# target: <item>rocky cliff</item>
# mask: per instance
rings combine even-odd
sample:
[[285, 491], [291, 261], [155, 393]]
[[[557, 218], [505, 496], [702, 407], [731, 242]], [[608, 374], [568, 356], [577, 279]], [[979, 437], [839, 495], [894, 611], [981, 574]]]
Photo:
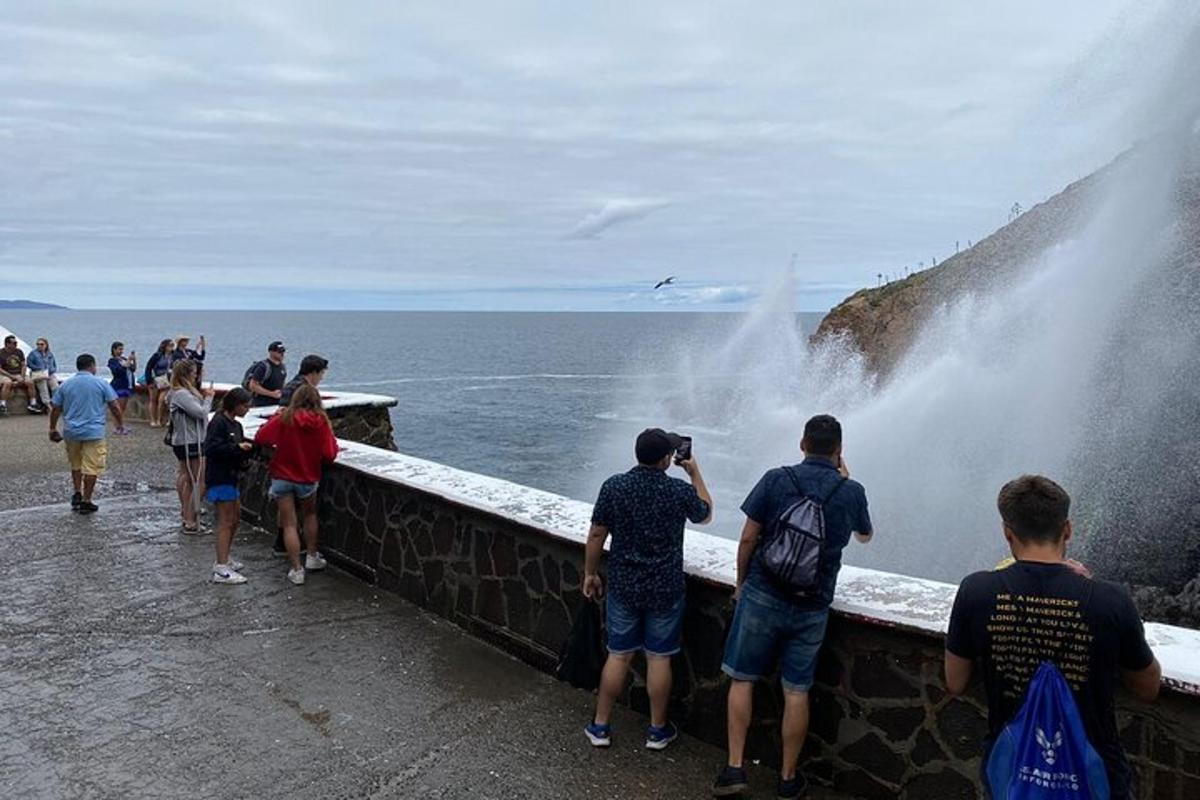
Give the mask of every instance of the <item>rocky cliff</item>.
[[876, 288], [863, 289], [843, 301], [822, 320], [814, 339], [844, 334], [864, 353], [872, 369], [885, 379], [906, 351], [931, 313], [941, 305], [968, 291], [983, 291], [1010, 278], [1014, 272], [1051, 245], [1071, 235], [1085, 222], [1087, 203], [1101, 191], [1106, 176], [1114, 165], [1070, 185], [1060, 193], [1032, 208], [988, 237], [934, 267]]

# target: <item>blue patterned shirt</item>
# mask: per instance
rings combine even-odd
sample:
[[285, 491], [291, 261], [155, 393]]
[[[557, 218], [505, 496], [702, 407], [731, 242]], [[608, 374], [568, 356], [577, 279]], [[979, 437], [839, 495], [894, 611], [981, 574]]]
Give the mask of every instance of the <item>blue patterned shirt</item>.
[[669, 609], [685, 591], [683, 564], [684, 522], [700, 523], [710, 515], [710, 507], [689, 483], [669, 476], [661, 469], [639, 465], [627, 472], [612, 476], [602, 485], [593, 512], [592, 522], [607, 528], [612, 538], [608, 562], [607, 591], [621, 602], [634, 608], [650, 610]]

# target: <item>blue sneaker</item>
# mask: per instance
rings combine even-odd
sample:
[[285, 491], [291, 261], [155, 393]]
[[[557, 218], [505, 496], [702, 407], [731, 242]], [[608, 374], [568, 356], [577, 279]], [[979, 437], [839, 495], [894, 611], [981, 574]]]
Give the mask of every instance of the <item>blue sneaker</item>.
[[778, 780], [776, 793], [778, 800], [798, 800], [806, 794], [808, 786], [805, 777], [798, 772], [792, 779], [785, 780], [781, 778]]
[[611, 744], [611, 729], [609, 724], [599, 724], [592, 721], [585, 729], [585, 734], [594, 747], [609, 747]]
[[721, 797], [739, 795], [749, 788], [748, 776], [744, 768], [725, 766], [718, 775], [713, 785], [712, 794], [717, 797]]
[[668, 745], [678, 737], [679, 733], [678, 728], [669, 721], [663, 727], [657, 727], [653, 725], [648, 726], [645, 747], [652, 750], [662, 750], [666, 749]]

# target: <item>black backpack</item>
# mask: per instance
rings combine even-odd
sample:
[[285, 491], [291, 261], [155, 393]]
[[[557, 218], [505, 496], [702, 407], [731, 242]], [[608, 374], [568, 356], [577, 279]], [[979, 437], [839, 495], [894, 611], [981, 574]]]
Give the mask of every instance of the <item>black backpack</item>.
[[[251, 378], [253, 378], [261, 383], [269, 377], [271, 372], [271, 366], [269, 361], [264, 359], [252, 363], [246, 370], [241, 383], [242, 387], [249, 391]], [[257, 374], [261, 366], [263, 370], [261, 378]]]
[[842, 477], [821, 501], [806, 494], [792, 468], [783, 467], [800, 495], [800, 499], [788, 505], [771, 524], [768, 537], [759, 549], [759, 559], [767, 574], [785, 591], [797, 598], [813, 597], [819, 591], [820, 564], [825, 541], [825, 523], [824, 508], [847, 479]]
[[604, 643], [599, 603], [585, 598], [580, 604], [570, 631], [561, 651], [555, 674], [561, 680], [577, 688], [593, 691], [599, 686], [601, 673], [607, 656]]

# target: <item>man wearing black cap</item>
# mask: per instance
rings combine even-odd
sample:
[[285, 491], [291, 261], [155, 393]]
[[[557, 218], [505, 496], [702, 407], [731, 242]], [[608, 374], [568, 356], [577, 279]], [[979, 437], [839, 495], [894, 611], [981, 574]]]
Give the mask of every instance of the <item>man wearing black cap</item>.
[[675, 434], [653, 427], [639, 434], [635, 448], [638, 465], [627, 472], [612, 476], [601, 486], [586, 547], [583, 594], [597, 600], [606, 590], [598, 572], [605, 541], [612, 536], [608, 565], [606, 616], [609, 656], [603, 670], [594, 719], [584, 732], [595, 747], [611, 745], [609, 719], [615, 699], [622, 691], [634, 653], [645, 651], [651, 715], [645, 747], [662, 751], [678, 736], [678, 730], [666, 717], [671, 685], [671, 656], [679, 652], [684, 612], [685, 583], [683, 560], [684, 521], [705, 525], [712, 517], [712, 500], [691, 452], [676, 463], [690, 476], [692, 483], [665, 475], [684, 440]]
[[287, 372], [284, 363], [286, 349], [282, 341], [274, 341], [269, 344], [267, 358], [257, 362], [248, 369], [243, 381], [243, 386], [250, 391], [253, 396], [252, 405], [256, 407], [278, 405], [286, 379]]

